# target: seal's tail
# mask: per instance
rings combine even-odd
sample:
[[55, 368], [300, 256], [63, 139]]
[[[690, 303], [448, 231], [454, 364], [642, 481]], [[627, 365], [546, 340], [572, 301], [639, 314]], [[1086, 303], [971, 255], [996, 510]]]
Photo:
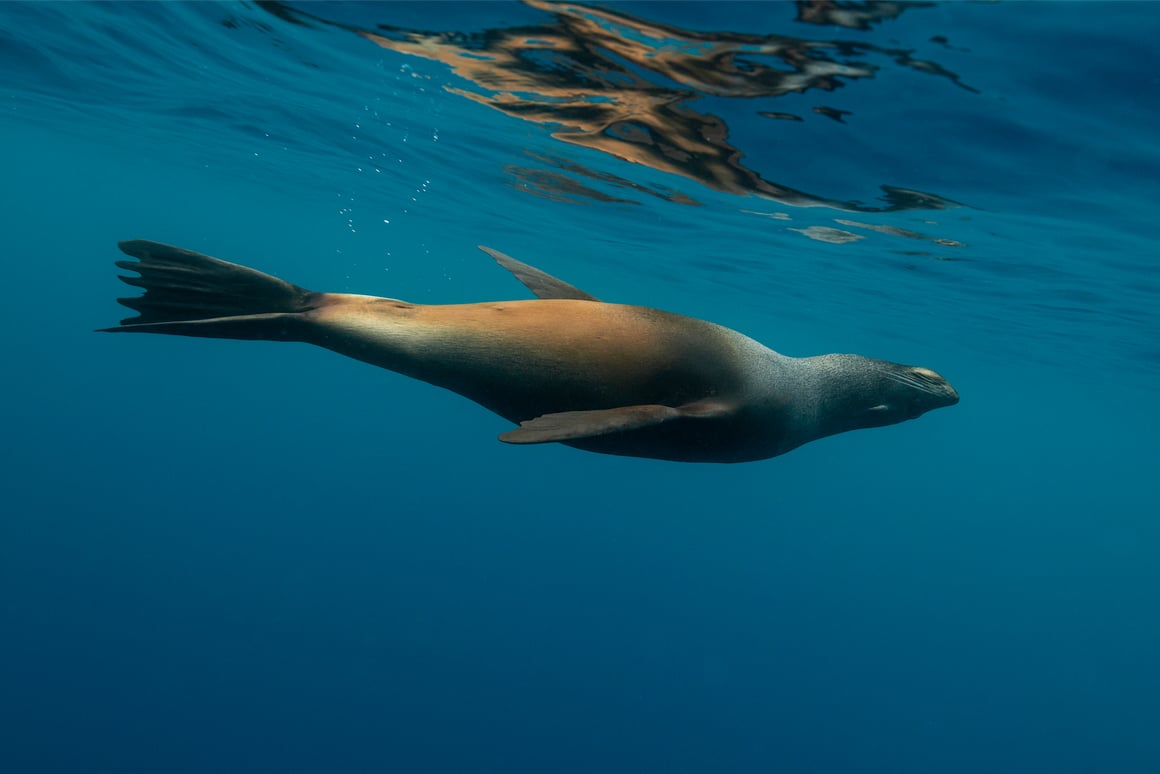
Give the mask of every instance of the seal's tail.
[[293, 340], [299, 314], [312, 308], [316, 294], [277, 278], [252, 269], [172, 246], [143, 240], [119, 242], [119, 249], [136, 260], [116, 261], [118, 267], [135, 272], [140, 276], [119, 276], [123, 282], [146, 290], [142, 296], [118, 299], [119, 303], [137, 312], [137, 316], [122, 320], [120, 326], [100, 330], [107, 332], [141, 332], [219, 338]]

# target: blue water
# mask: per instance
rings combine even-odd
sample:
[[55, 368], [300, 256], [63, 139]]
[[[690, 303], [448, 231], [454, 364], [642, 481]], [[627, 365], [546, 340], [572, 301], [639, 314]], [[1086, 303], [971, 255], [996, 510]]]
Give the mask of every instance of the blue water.
[[[1139, 774], [1160, 772], [1160, 407], [1160, 220], [1160, 6], [1143, 3], [956, 3], [912, 7], [863, 22], [788, 3], [533, 4], [0, 4], [0, 159], [4, 260], [0, 558], [0, 772], [1020, 772]], [[490, 244], [609, 300], [647, 304], [728, 324], [791, 356], [847, 351], [938, 369], [962, 394], [961, 404], [897, 426], [832, 436], [765, 463], [686, 465], [497, 443], [508, 423], [455, 395], [303, 345], [94, 334], [120, 319], [117, 240], [151, 238], [249, 264], [308, 287], [443, 303], [528, 296], [474, 245]], [[891, 4], [842, 4], [871, 15]]]

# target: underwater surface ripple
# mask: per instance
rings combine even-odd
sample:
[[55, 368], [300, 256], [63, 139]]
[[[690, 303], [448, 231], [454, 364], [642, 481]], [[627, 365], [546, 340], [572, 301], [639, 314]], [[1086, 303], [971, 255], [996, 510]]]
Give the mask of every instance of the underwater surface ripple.
[[[1057, 32], [1017, 38], [1026, 9], [957, 4], [821, 12], [826, 6], [725, 6], [718, 12], [649, 4], [604, 9], [569, 3], [534, 2], [508, 8], [449, 3], [435, 19], [414, 4], [101, 5], [13, 4], [3, 46], [9, 74], [8, 115], [87, 135], [101, 127], [130, 147], [147, 140], [175, 148], [190, 162], [225, 167], [226, 174], [334, 189], [352, 227], [377, 228], [399, 212], [398, 192], [419, 196], [441, 184], [457, 206], [497, 214], [520, 193], [544, 198], [554, 242], [567, 242], [577, 207], [600, 206], [601, 236], [641, 251], [662, 247], [687, 221], [728, 237], [682, 274], [764, 293], [769, 282], [800, 289], [810, 274], [837, 262], [847, 294], [874, 287], [892, 306], [889, 326], [961, 337], [1059, 365], [1095, 355], [1114, 367], [1156, 373], [1160, 302], [1155, 264], [1144, 256], [1157, 234], [1151, 211], [1160, 164], [1147, 117], [1157, 95], [1149, 51], [1109, 57], [1119, 43], [1082, 30], [1093, 17], [1111, 31], [1120, 17], [1147, 28], [1157, 16], [1118, 3], [1059, 5], [1051, 16]], [[746, 30], [760, 19], [793, 30], [794, 35], [730, 32], [730, 15]], [[41, 33], [36, 47], [11, 32], [32, 26]], [[465, 20], [450, 26], [419, 26], [447, 18]], [[480, 201], [480, 182], [494, 189]]]

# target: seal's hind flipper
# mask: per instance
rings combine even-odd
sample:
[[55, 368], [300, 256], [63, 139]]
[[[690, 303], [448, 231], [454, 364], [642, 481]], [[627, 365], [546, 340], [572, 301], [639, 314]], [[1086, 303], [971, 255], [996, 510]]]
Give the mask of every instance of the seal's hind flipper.
[[127, 284], [145, 289], [143, 296], [118, 299], [119, 303], [137, 312], [137, 316], [122, 320], [120, 326], [102, 330], [108, 332], [140, 332], [221, 338], [254, 339], [274, 339], [293, 338], [289, 326], [298, 313], [308, 310], [316, 296], [309, 291], [259, 271], [165, 244], [143, 240], [119, 242], [120, 249], [136, 261], [118, 260], [115, 265], [140, 275], [119, 277]]
[[678, 418], [713, 418], [727, 415], [733, 410], [727, 405], [715, 400], [704, 400], [678, 407], [653, 404], [629, 406], [603, 410], [575, 411], [547, 414], [521, 423], [519, 428], [500, 434], [499, 439], [507, 443], [526, 444], [566, 441], [638, 429], [655, 425]]
[[598, 301], [595, 297], [538, 269], [491, 248], [480, 245], [478, 247], [511, 273], [540, 299], [568, 299]]

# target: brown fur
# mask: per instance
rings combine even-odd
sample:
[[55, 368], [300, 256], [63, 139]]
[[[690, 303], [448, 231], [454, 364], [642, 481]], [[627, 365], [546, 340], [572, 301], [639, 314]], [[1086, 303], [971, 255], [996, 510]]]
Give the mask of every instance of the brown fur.
[[305, 314], [304, 340], [384, 368], [456, 391], [514, 422], [549, 413], [658, 403], [675, 406], [707, 396], [735, 390], [743, 379], [729, 357], [738, 334], [706, 322], [641, 307], [572, 300], [534, 300], [456, 305], [418, 305], [373, 297], [324, 294], [317, 308]]

